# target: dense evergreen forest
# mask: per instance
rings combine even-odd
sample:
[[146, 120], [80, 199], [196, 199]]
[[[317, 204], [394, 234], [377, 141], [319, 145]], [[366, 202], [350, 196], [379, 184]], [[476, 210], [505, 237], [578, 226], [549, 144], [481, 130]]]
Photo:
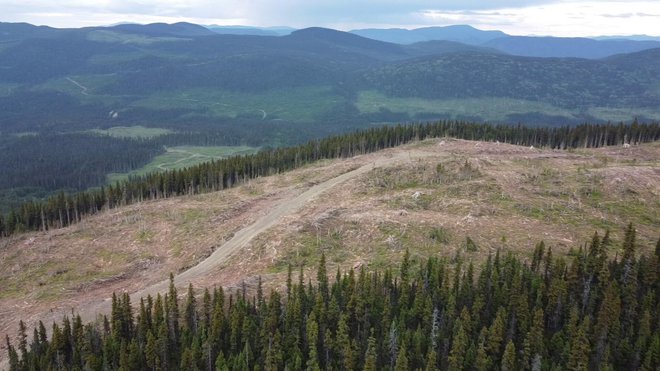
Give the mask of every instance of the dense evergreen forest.
[[66, 133], [25, 135], [18, 138], [0, 138], [0, 173], [5, 174], [0, 179], [0, 190], [27, 187], [37, 187], [47, 191], [56, 191], [64, 189], [80, 191], [106, 184], [108, 173], [122, 173], [142, 167], [157, 155], [165, 152], [164, 146], [191, 145], [211, 146], [222, 145], [238, 145], [243, 142], [226, 133], [221, 134], [216, 132], [193, 133], [179, 132], [157, 136], [152, 138], [119, 138], [106, 135], [79, 133]]
[[645, 124], [591, 125], [586, 124], [572, 127], [548, 128], [470, 123], [457, 121], [441, 121], [425, 124], [386, 126], [309, 142], [298, 146], [268, 150], [252, 155], [235, 157], [206, 163], [179, 170], [174, 170], [137, 177], [98, 189], [71, 194], [60, 193], [43, 201], [26, 202], [19, 208], [13, 209], [4, 217], [0, 216], [0, 235], [9, 235], [20, 231], [59, 228], [76, 222], [86, 215], [94, 214], [105, 209], [147, 200], [220, 190], [231, 187], [250, 179], [290, 170], [320, 159], [349, 157], [400, 145], [411, 141], [444, 136], [472, 140], [497, 141], [519, 145], [561, 149], [582, 147], [588, 148], [627, 143], [632, 144], [660, 140], [660, 123]]
[[83, 190], [106, 183], [106, 175], [111, 172], [125, 172], [141, 166], [149, 162], [154, 155], [164, 152], [162, 145], [153, 141], [113, 138], [109, 136], [76, 134], [63, 134], [46, 135], [27, 135], [0, 147], [0, 170], [4, 175], [0, 180], [0, 189], [24, 187], [38, 187], [49, 190], [62, 189]]
[[52, 336], [48, 340], [45, 325], [41, 321], [30, 335], [21, 321], [16, 348], [7, 340], [11, 370], [324, 370], [659, 370], [660, 362], [659, 296], [660, 292], [660, 239], [653, 255], [638, 257], [634, 227], [629, 225], [620, 244], [596, 233], [591, 242], [567, 257], [557, 257], [540, 242], [529, 260], [497, 253], [478, 266], [458, 256], [451, 261], [434, 257], [424, 261], [414, 261], [406, 250], [399, 272], [336, 271], [336, 279], [330, 284], [324, 256], [320, 261], [315, 279], [304, 277], [302, 266], [296, 280], [290, 265], [286, 289], [264, 296], [260, 280], [256, 293], [247, 293], [245, 289], [225, 293], [220, 286], [197, 297], [191, 285], [182, 302], [171, 280], [169, 292], [163, 296], [142, 298], [139, 303], [131, 303], [128, 294], [113, 297], [112, 313], [86, 325], [77, 316], [52, 325]]
[[[320, 131], [313, 133], [315, 129], [293, 124], [258, 125], [248, 119], [236, 118], [233, 123], [218, 121], [211, 123], [198, 122], [193, 133], [176, 127], [177, 131], [148, 138], [123, 138], [89, 132], [39, 133], [24, 133], [20, 135], [0, 135], [0, 174], [5, 175], [0, 178], [0, 214], [6, 213], [13, 207], [18, 207], [27, 200], [43, 199], [61, 192], [77, 192], [106, 185], [108, 173], [123, 173], [138, 169], [149, 163], [156, 156], [165, 152], [165, 147], [185, 145], [200, 146], [236, 146], [245, 145], [266, 148], [299, 144], [317, 136], [337, 135], [337, 131]], [[260, 135], [249, 135], [256, 132]]]

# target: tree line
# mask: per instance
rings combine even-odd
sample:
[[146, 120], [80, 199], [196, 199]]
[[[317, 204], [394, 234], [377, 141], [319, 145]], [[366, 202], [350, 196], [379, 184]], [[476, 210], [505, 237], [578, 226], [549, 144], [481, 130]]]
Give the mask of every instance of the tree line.
[[44, 230], [68, 226], [84, 217], [106, 209], [148, 200], [220, 190], [232, 187], [253, 178], [275, 174], [293, 169], [321, 159], [343, 158], [372, 152], [427, 138], [448, 137], [472, 140], [497, 141], [519, 145], [562, 149], [583, 147], [588, 148], [655, 141], [660, 139], [660, 123], [640, 124], [636, 122], [629, 124], [584, 125], [552, 128], [483, 124], [455, 121], [440, 121], [435, 123], [385, 126], [312, 141], [296, 146], [269, 150], [246, 156], [238, 156], [205, 163], [178, 170], [172, 170], [133, 177], [121, 182], [96, 189], [70, 194], [61, 193], [42, 201], [27, 202], [0, 218], [0, 236], [30, 230]]
[[[302, 266], [296, 278], [290, 265], [285, 289], [264, 295], [260, 279], [255, 293], [242, 289], [226, 292], [220, 287], [198, 293], [190, 285], [186, 297], [178, 295], [172, 277], [168, 294], [144, 298], [135, 306], [128, 294], [113, 295], [111, 314], [84, 325], [79, 316], [64, 317], [60, 324], [53, 323], [51, 338], [40, 321], [30, 337], [21, 321], [15, 346], [7, 340], [11, 371], [39, 370], [411, 370], [657, 370], [660, 366], [660, 334], [658, 312], [660, 288], [660, 239], [651, 255], [638, 257], [634, 226], [628, 225], [622, 243], [613, 243], [607, 231], [602, 238], [596, 232], [591, 241], [570, 256], [557, 256], [541, 242], [536, 247], [530, 260], [498, 252], [477, 266], [459, 256], [452, 260], [434, 257], [417, 261], [406, 251], [397, 273], [391, 267], [382, 272], [338, 270], [332, 284], [322, 254], [314, 279], [304, 276]], [[621, 253], [610, 259], [615, 250]]]

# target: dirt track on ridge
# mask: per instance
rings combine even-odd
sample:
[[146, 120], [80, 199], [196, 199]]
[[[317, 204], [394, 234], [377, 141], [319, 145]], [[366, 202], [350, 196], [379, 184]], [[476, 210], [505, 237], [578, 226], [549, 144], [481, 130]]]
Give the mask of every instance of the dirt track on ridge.
[[[248, 244], [254, 238], [280, 222], [282, 218], [298, 211], [306, 204], [324, 192], [344, 182], [362, 175], [375, 168], [389, 165], [399, 161], [428, 156], [432, 154], [421, 151], [407, 151], [398, 153], [389, 157], [382, 157], [370, 162], [350, 171], [313, 186], [299, 195], [283, 200], [274, 208], [251, 224], [241, 229], [229, 240], [220, 246], [208, 257], [198, 264], [174, 277], [175, 287], [184, 287], [190, 282], [206, 275]], [[111, 310], [111, 301], [107, 298], [101, 301], [92, 302], [76, 309], [84, 323], [95, 320], [98, 315], [109, 314]], [[169, 280], [167, 279], [130, 294], [131, 300], [134, 304], [139, 302], [140, 298], [148, 295], [155, 296], [159, 293], [167, 293], [169, 286]], [[71, 315], [71, 312], [64, 310], [49, 313], [42, 321], [46, 323], [59, 322], [64, 315]]]
[[[314, 185], [302, 193], [282, 200], [279, 204], [264, 215], [235, 233], [233, 237], [220, 246], [209, 256], [198, 264], [182, 272], [174, 277], [175, 287], [180, 288], [185, 287], [189, 283], [210, 273], [234, 254], [249, 244], [254, 238], [277, 224], [285, 217], [294, 214], [311, 201], [326, 191], [379, 167], [387, 166], [402, 161], [434, 155], [428, 152], [414, 150], [381, 156], [375, 159], [365, 156], [359, 167], [330, 179]], [[76, 307], [74, 312], [80, 316], [84, 324], [97, 319], [99, 315], [110, 314], [112, 303], [110, 297], [98, 298]], [[164, 294], [169, 290], [169, 278], [130, 294], [131, 301], [134, 305], [148, 295], [155, 296], [159, 293]], [[51, 329], [47, 324], [55, 322], [59, 323], [63, 317], [72, 315], [72, 308], [67, 306], [48, 312], [31, 322], [36, 323], [40, 320], [45, 324], [49, 333]], [[0, 355], [0, 370], [8, 369], [7, 359]], [[28, 327], [28, 333], [32, 333], [32, 328]]]

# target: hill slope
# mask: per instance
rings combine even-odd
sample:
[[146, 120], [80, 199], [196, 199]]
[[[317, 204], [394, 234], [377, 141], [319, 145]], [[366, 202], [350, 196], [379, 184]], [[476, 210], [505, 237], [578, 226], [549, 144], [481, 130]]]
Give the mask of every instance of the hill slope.
[[558, 37], [518, 36], [508, 35], [500, 31], [490, 31], [480, 30], [467, 25], [454, 25], [443, 27], [431, 27], [412, 29], [361, 29], [349, 31], [354, 34], [377, 40], [403, 44], [409, 44], [427, 41], [451, 41], [475, 46], [488, 47], [499, 50], [504, 53], [521, 56], [540, 57], [563, 57], [597, 59], [623, 53], [630, 53], [660, 47], [660, 41], [656, 38], [615, 37], [611, 38]]
[[532, 58], [482, 53], [459, 53], [427, 57], [391, 64], [371, 71], [365, 75], [373, 87], [391, 96], [418, 97], [433, 99], [493, 97], [506, 97], [546, 103], [565, 108], [592, 107], [636, 104], [640, 106], [655, 107], [660, 99], [656, 92], [656, 82], [649, 78], [651, 73], [657, 72], [657, 64], [648, 64], [649, 73], [631, 63], [641, 55], [660, 56], [660, 49], [652, 49], [603, 61], [594, 61], [583, 59]]
[[606, 57], [617, 54], [638, 52], [643, 50], [660, 47], [660, 42], [652, 40], [626, 40], [622, 39], [602, 40], [598, 40], [587, 38], [534, 37], [526, 36], [507, 36], [505, 37], [493, 39], [483, 43], [482, 46], [488, 46], [513, 55], [536, 57], [564, 57], [597, 59]]
[[260, 274], [268, 287], [281, 288], [288, 264], [314, 266], [322, 250], [328, 258], [330, 273], [337, 265], [347, 268], [364, 265], [371, 269], [388, 267], [399, 259], [406, 247], [415, 255], [452, 257], [459, 253], [477, 261], [499, 248], [526, 257], [538, 241], [544, 240], [559, 256], [589, 240], [591, 231], [611, 229], [613, 241], [621, 241], [624, 226], [631, 221], [637, 227], [640, 249], [651, 249], [658, 237], [660, 188], [660, 146], [658, 142], [629, 148], [613, 147], [590, 150], [553, 151], [493, 143], [440, 139], [426, 141], [345, 160], [325, 161], [276, 176], [260, 178], [237, 188], [205, 195], [167, 199], [110, 210], [68, 228], [44, 233], [32, 233], [0, 240], [0, 309], [0, 335], [14, 334], [19, 315], [31, 325], [37, 320], [56, 321], [76, 307], [87, 320], [108, 309], [110, 292], [125, 290], [131, 293], [154, 293], [164, 289], [162, 281], [170, 272], [183, 273], [175, 279], [178, 285], [239, 287], [244, 280], [250, 288]]
[[[283, 126], [282, 132], [297, 125], [304, 126], [317, 135], [380, 123], [450, 118], [533, 124], [578, 123], [586, 121], [629, 121], [636, 117], [647, 120], [658, 119], [658, 74], [644, 72], [657, 66], [653, 58], [645, 59], [644, 68], [617, 59], [636, 59], [638, 53], [604, 60], [533, 58], [504, 55], [495, 44], [491, 48], [446, 41], [430, 41], [406, 45], [373, 40], [350, 33], [320, 28], [299, 30], [285, 36], [221, 35], [197, 25], [178, 23], [69, 29], [42, 28], [21, 24], [0, 24], [7, 37], [0, 45], [0, 132], [67, 131], [138, 125], [163, 127], [180, 131], [236, 130], [232, 122], [241, 121], [259, 126]], [[364, 106], [384, 103], [360, 100], [374, 91], [388, 98], [410, 98], [423, 100], [386, 102], [387, 110], [370, 110]], [[501, 113], [501, 99], [515, 99], [520, 109], [511, 117]], [[539, 47], [555, 40], [524, 40]], [[456, 114], [460, 107], [478, 107], [463, 114]], [[249, 141], [251, 136], [240, 132], [238, 140]], [[465, 99], [487, 99], [475, 105]], [[656, 55], [658, 48], [641, 52]], [[263, 120], [260, 109], [266, 111], [268, 120]], [[301, 104], [301, 96], [310, 100]], [[596, 43], [617, 41], [590, 41]]]

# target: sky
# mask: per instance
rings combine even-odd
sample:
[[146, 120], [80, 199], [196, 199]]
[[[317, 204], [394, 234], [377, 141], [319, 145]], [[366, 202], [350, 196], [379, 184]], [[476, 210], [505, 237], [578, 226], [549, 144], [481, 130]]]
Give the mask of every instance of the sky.
[[123, 22], [140, 23], [166, 22], [171, 23], [183, 21], [206, 25], [289, 26], [299, 28], [318, 26], [346, 30], [361, 28], [409, 28], [468, 24], [484, 30], [500, 30], [515, 35], [590, 36], [607, 35], [645, 35], [660, 36], [660, 0], [649, 1], [595, 0], [466, 0], [460, 1], [438, 0], [190, 0], [0, 0], [0, 22], [25, 22], [56, 27], [77, 27], [107, 25]]

